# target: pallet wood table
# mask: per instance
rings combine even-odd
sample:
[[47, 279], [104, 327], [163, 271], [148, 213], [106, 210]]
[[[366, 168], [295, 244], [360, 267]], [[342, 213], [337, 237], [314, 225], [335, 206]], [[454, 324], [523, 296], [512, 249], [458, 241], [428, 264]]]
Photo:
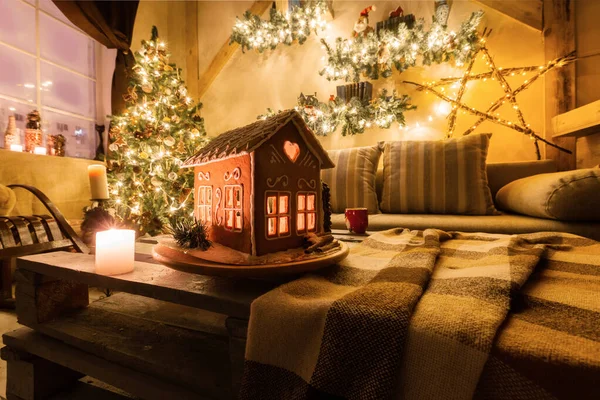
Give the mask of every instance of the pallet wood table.
[[[86, 254], [59, 252], [22, 257], [17, 260], [17, 320], [26, 327], [4, 335], [2, 358], [8, 362], [7, 399], [31, 400], [49, 398], [65, 390], [73, 391], [73, 384], [86, 374], [139, 398], [152, 399], [230, 399], [236, 396], [242, 372], [248, 319], [251, 301], [279, 284], [275, 282], [231, 279], [196, 275], [173, 270], [154, 262], [150, 255], [152, 244], [137, 243], [136, 267], [132, 273], [114, 276], [103, 276], [94, 274], [94, 257]], [[108, 298], [89, 304], [88, 286], [110, 288], [119, 292]]]

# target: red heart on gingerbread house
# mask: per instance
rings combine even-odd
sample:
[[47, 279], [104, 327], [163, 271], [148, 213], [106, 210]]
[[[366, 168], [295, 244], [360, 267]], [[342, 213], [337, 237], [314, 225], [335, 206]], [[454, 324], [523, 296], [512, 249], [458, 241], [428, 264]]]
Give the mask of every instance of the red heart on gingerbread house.
[[297, 143], [294, 143], [289, 141], [285, 141], [284, 144], [284, 152], [289, 159], [293, 162], [295, 162], [298, 157], [300, 153], [300, 149]]

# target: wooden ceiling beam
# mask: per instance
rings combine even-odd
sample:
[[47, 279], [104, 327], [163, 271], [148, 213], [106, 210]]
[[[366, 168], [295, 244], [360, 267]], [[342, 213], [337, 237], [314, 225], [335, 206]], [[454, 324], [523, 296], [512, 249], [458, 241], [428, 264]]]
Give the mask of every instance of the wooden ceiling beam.
[[[202, 98], [210, 86], [214, 81], [228, 61], [238, 49], [240, 47], [238, 43], [229, 44], [229, 38], [222, 46], [211, 62], [209, 66], [206, 70], [200, 77], [198, 83], [198, 98]], [[272, 6], [273, 2], [271, 1], [255, 1], [249, 10], [253, 14], [262, 15]]]
[[541, 32], [543, 23], [542, 0], [473, 0], [476, 2], [491, 8], [505, 15], [529, 26]]

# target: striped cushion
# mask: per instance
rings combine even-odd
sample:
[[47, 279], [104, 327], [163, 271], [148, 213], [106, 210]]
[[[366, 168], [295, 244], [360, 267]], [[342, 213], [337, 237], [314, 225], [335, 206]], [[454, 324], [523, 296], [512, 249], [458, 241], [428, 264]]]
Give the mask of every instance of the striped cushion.
[[346, 208], [366, 207], [369, 213], [379, 213], [375, 184], [376, 171], [381, 153], [381, 146], [375, 146], [328, 151], [329, 156], [336, 166], [335, 168], [322, 170], [322, 180], [331, 187], [331, 203], [332, 211], [336, 213], [343, 213]]
[[418, 213], [483, 215], [496, 213], [487, 180], [486, 159], [491, 133], [481, 135], [471, 135], [460, 138], [441, 141], [413, 141], [389, 142], [384, 145], [383, 188], [381, 210], [388, 213]]

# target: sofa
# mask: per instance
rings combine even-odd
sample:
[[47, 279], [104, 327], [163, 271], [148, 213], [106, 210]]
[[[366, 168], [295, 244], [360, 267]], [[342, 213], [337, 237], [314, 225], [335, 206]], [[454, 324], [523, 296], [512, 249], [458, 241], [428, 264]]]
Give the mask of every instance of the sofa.
[[[600, 241], [600, 222], [574, 221], [566, 221], [528, 216], [505, 212], [496, 204], [500, 215], [455, 215], [433, 214], [397, 214], [381, 213], [369, 215], [369, 231], [379, 231], [399, 227], [422, 230], [429, 228], [435, 228], [448, 231], [479, 232], [506, 234], [528, 233], [546, 231], [571, 233]], [[535, 175], [556, 172], [556, 164], [550, 159], [540, 161], [499, 163], [487, 163], [487, 176], [492, 198], [496, 199], [496, 195], [500, 189], [509, 183], [519, 179]], [[334, 213], [331, 218], [333, 229], [347, 230], [343, 213]], [[381, 199], [383, 184], [383, 170], [379, 169], [376, 176], [376, 190], [379, 201]]]
[[[0, 149], [0, 185], [20, 184], [33, 186], [42, 191], [62, 213], [70, 221], [77, 221], [83, 219], [83, 208], [90, 205], [90, 192], [88, 176], [88, 165], [99, 164], [98, 161], [66, 157], [57, 157], [17, 152]], [[41, 203], [30, 193], [21, 189], [15, 189], [16, 201], [9, 215], [24, 215], [47, 214], [46, 207]]]

